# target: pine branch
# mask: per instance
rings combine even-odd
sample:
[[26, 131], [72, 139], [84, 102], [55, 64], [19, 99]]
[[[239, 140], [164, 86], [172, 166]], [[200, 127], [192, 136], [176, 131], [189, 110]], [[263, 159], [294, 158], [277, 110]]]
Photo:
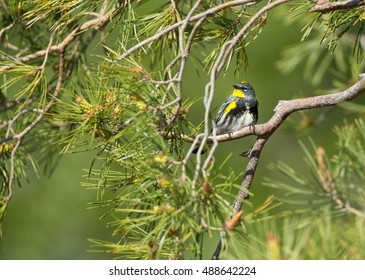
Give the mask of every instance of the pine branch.
[[[250, 127], [246, 127], [237, 132], [231, 134], [219, 135], [215, 137], [215, 141], [220, 142], [228, 141], [250, 135], [256, 135], [257, 139], [248, 156], [249, 161], [247, 165], [240, 189], [233, 204], [232, 210], [233, 210], [232, 216], [241, 210], [244, 200], [249, 199], [248, 191], [251, 187], [255, 172], [259, 162], [260, 155], [266, 142], [285, 120], [291, 114], [298, 111], [336, 105], [344, 101], [348, 101], [354, 99], [365, 91], [365, 74], [360, 74], [360, 80], [351, 87], [341, 92], [319, 96], [290, 100], [283, 100], [279, 102], [275, 109], [275, 113], [267, 123]], [[221, 239], [213, 255], [212, 259], [218, 259], [222, 248], [222, 242]], [[349, 207], [341, 201], [338, 200], [338, 197], [332, 197], [333, 200], [340, 206], [344, 208]]]
[[[251, 135], [255, 135], [259, 137], [264, 137], [271, 136], [275, 131], [285, 120], [290, 114], [298, 111], [318, 108], [338, 105], [342, 102], [354, 99], [365, 91], [365, 73], [358, 75], [360, 76], [360, 80], [352, 86], [342, 92], [310, 97], [290, 100], [280, 100], [274, 110], [275, 114], [271, 117], [269, 121], [263, 124], [259, 124], [251, 127], [246, 127], [230, 134], [222, 134], [215, 137], [209, 137], [207, 138], [209, 142], [213, 142], [215, 140], [218, 142], [223, 142], [230, 141]], [[192, 142], [195, 138], [183, 135], [187, 142]]]
[[[59, 63], [59, 70], [57, 83], [53, 95], [51, 99], [48, 103], [43, 110], [38, 110], [39, 115], [35, 120], [21, 131], [13, 136], [13, 139], [16, 139], [16, 142], [11, 152], [10, 165], [10, 172], [7, 193], [3, 200], [4, 207], [6, 208], [13, 195], [13, 190], [12, 190], [15, 178], [15, 162], [16, 158], [15, 157], [18, 150], [25, 136], [37, 126], [41, 122], [45, 115], [53, 106], [55, 102], [59, 96], [62, 86], [64, 77], [65, 65], [64, 49], [60, 50]], [[6, 210], [2, 211], [4, 216], [5, 211]], [[0, 236], [1, 234], [1, 226], [0, 228]], [[20, 115], [18, 114], [14, 119]]]
[[235, 0], [224, 3], [220, 4], [201, 13], [194, 15], [195, 16], [189, 15], [185, 19], [178, 22], [167, 27], [159, 32], [135, 45], [126, 51], [120, 56], [114, 61], [116, 62], [121, 61], [146, 45], [161, 38], [162, 37], [181, 26], [185, 26], [190, 22], [196, 21], [209, 16], [217, 13], [222, 10], [232, 7], [242, 5], [254, 4], [259, 1], [253, 0]]
[[[204, 121], [205, 125], [203, 138], [196, 157], [196, 170], [193, 182], [196, 182], [199, 175], [199, 171], [201, 170], [203, 177], [207, 177], [207, 169], [214, 155], [215, 149], [218, 143], [215, 139], [215, 124], [212, 120], [210, 114], [210, 109], [213, 99], [215, 92], [215, 81], [223, 69], [224, 66], [227, 62], [234, 48], [242, 39], [248, 31], [262, 15], [266, 14], [270, 10], [280, 5], [288, 2], [293, 0], [279, 0], [269, 3], [263, 7], [253, 15], [249, 21], [242, 27], [232, 39], [228, 41], [223, 45], [219, 54], [212, 68], [210, 76], [210, 80], [205, 88], [204, 102], [205, 110]], [[210, 134], [210, 130], [209, 124], [213, 125], [213, 144], [208, 155], [203, 164], [201, 162], [201, 152], [204, 146], [206, 141]], [[191, 152], [194, 148], [192, 147], [189, 152]]]
[[335, 2], [326, 1], [318, 0], [314, 6], [310, 9], [310, 12], [317, 12], [324, 13], [333, 11], [338, 10], [350, 9], [353, 8], [363, 6], [365, 5], [365, 0], [351, 0]]
[[[103, 5], [99, 13], [96, 13], [96, 18], [88, 21], [77, 27], [69, 33], [63, 41], [58, 44], [53, 44], [53, 37], [57, 29], [54, 32], [51, 36], [48, 46], [44, 50], [40, 50], [22, 57], [17, 57], [15, 62], [0, 67], [0, 73], [6, 72], [16, 67], [18, 62], [25, 63], [41, 57], [44, 57], [42, 65], [36, 71], [44, 71], [50, 54], [57, 52], [59, 53], [59, 68], [58, 79], [51, 98], [50, 100], [43, 109], [28, 109], [22, 110], [16, 114], [12, 120], [8, 124], [7, 132], [4, 138], [0, 140], [0, 144], [6, 142], [13, 140], [16, 141], [11, 152], [10, 165], [9, 180], [7, 188], [7, 194], [4, 198], [4, 203], [6, 206], [12, 197], [12, 189], [15, 178], [15, 156], [23, 141], [27, 134], [31, 132], [43, 119], [46, 113], [52, 108], [60, 93], [64, 78], [68, 73], [65, 72], [65, 50], [81, 33], [89, 29], [98, 30], [107, 24], [121, 12], [124, 6], [120, 5], [113, 10], [106, 13], [106, 5]], [[11, 135], [13, 125], [18, 118], [28, 112], [35, 112], [39, 114], [29, 125], [19, 132]], [[12, 24], [6, 28], [2, 29], [0, 35], [12, 26]]]
[[[104, 26], [117, 16], [122, 10], [124, 6], [120, 5], [113, 10], [106, 13], [101, 13], [94, 19], [88, 21], [77, 27], [69, 33], [63, 41], [58, 44], [48, 46], [46, 49], [40, 50], [22, 57], [16, 57], [17, 62], [25, 63], [47, 55], [53, 53], [57, 52], [61, 52], [69, 45], [81, 34], [87, 30], [91, 28], [99, 28]], [[14, 63], [10, 63], [10, 64], [0, 67], [0, 73], [5, 72], [13, 68], [18, 64]]]
[[316, 151], [317, 170], [321, 185], [323, 189], [334, 203], [340, 208], [343, 209], [349, 213], [353, 214], [364, 219], [365, 217], [365, 212], [362, 211], [355, 208], [347, 201], [345, 202], [340, 196], [337, 191], [338, 190], [333, 189], [333, 185], [334, 181], [330, 171], [327, 168], [324, 163], [324, 155], [325, 153], [323, 147], [318, 147]]
[[[350, 100], [365, 91], [365, 74], [361, 74], [361, 80], [352, 87], [340, 93], [279, 102], [275, 109], [275, 113], [267, 123], [245, 128], [229, 135], [210, 135], [211, 126], [216, 126], [210, 115], [210, 108], [215, 92], [215, 84], [216, 80], [230, 60], [236, 49], [240, 49], [242, 41], [266, 18], [267, 12], [275, 7], [293, 0], [270, 0], [265, 4], [259, 7], [241, 27], [237, 22], [237, 31], [217, 50], [209, 82], [206, 86], [204, 96], [205, 116], [205, 133], [193, 138], [179, 133], [183, 130], [163, 131], [163, 136], [168, 139], [181, 139], [193, 143], [182, 161], [175, 161], [167, 157], [167, 152], [159, 154], [154, 160], [162, 166], [161, 162], [178, 165], [181, 170], [181, 178], [174, 177], [170, 179], [165, 175], [157, 180], [152, 175], [149, 179], [151, 186], [159, 185], [166, 188], [178, 181], [183, 183], [188, 178], [193, 177], [188, 187], [189, 192], [182, 192], [182, 197], [190, 199], [189, 203], [193, 205], [199, 200], [199, 186], [202, 174], [204, 178], [209, 178], [215, 149], [219, 142], [230, 141], [250, 135], [256, 135], [257, 139], [248, 154], [248, 161], [241, 184], [230, 214], [230, 205], [226, 204], [226, 211], [220, 217], [220, 222], [224, 222], [225, 218], [231, 214], [224, 227], [215, 229], [222, 230], [224, 234], [238, 224], [243, 213], [241, 209], [244, 201], [249, 198], [248, 191], [251, 187], [263, 148], [266, 142], [291, 113], [298, 111], [327, 106], [333, 106], [343, 101]], [[223, 3], [199, 13], [195, 14], [200, 8], [202, 1], [198, 0], [192, 4], [185, 18], [176, 17], [171, 25], [166, 25], [154, 34], [142, 41], [138, 40], [136, 44], [128, 49], [131, 43], [122, 46], [124, 53], [118, 54], [115, 50], [116, 58], [112, 60], [114, 66], [125, 66], [124, 62], [128, 63], [133, 60], [131, 54], [141, 49], [145, 46], [162, 38], [172, 32], [177, 39], [174, 46], [171, 63], [165, 66], [161, 81], [153, 80], [144, 69], [140, 67], [142, 79], [146, 79], [154, 90], [160, 87], [165, 91], [159, 96], [153, 96], [157, 100], [153, 104], [147, 103], [146, 107], [134, 115], [135, 111], [130, 111], [131, 117], [122, 124], [127, 126], [142, 113], [151, 113], [152, 117], [158, 116], [151, 126], [151, 131], [155, 132], [155, 136], [160, 137], [162, 128], [175, 126], [181, 110], [183, 98], [182, 84], [186, 66], [193, 42], [197, 41], [201, 27], [209, 17], [232, 7], [247, 6], [254, 5], [261, 2], [256, 0], [236, 0]], [[59, 59], [58, 78], [55, 88], [47, 88], [50, 98], [42, 109], [31, 109], [19, 110], [8, 124], [8, 130], [4, 139], [0, 140], [0, 144], [14, 139], [14, 145], [11, 152], [8, 188], [5, 192], [7, 202], [11, 199], [13, 183], [16, 178], [16, 156], [19, 157], [22, 142], [31, 131], [39, 124], [58, 98], [65, 78], [69, 76], [65, 64], [65, 49], [76, 40], [85, 31], [90, 30], [90, 35], [87, 40], [87, 44], [92, 40], [93, 36], [121, 12], [125, 4], [114, 7], [112, 11], [106, 12], [109, 1], [105, 1], [103, 6], [98, 13], [89, 13], [95, 18], [84, 23], [73, 29], [61, 39], [61, 43], [53, 44], [52, 35], [47, 48], [17, 58], [0, 68], [0, 74], [16, 68], [18, 62], [24, 63], [43, 58], [43, 63], [40, 67], [41, 71], [45, 69], [50, 54], [55, 53], [60, 55]], [[196, 158], [195, 169], [188, 170], [188, 160], [193, 149], [200, 143], [202, 151], [205, 142], [215, 143], [204, 162], [199, 152]], [[28, 112], [36, 112], [35, 119], [20, 131], [13, 131], [14, 122]], [[164, 208], [158, 204], [154, 210], [147, 208], [140, 210], [148, 214], [161, 214], [168, 209], [173, 212], [174, 208]], [[212, 259], [218, 259], [222, 249], [223, 239], [222, 237]], [[211, 226], [202, 219], [201, 224], [197, 223], [190, 228], [195, 230], [202, 225]], [[124, 152], [129, 155], [131, 149], [137, 150], [137, 145], [131, 145], [128, 150], [123, 144]], [[14, 25], [10, 25], [0, 30], [0, 39], [3, 34]], [[339, 206], [345, 208], [345, 203], [332, 198]], [[140, 157], [140, 163], [148, 163], [145, 157]], [[175, 1], [171, 1], [172, 6], [178, 14]], [[164, 146], [158, 143], [156, 151], [160, 151]], [[151, 199], [152, 203], [148, 202], [148, 207], [153, 206], [156, 199]], [[125, 131], [118, 131], [118, 137], [124, 136]], [[112, 154], [117, 158], [121, 158], [120, 154]], [[167, 117], [163, 115], [166, 111], [170, 112]], [[152, 135], [148, 129], [145, 135]], [[125, 211], [130, 211], [128, 203]], [[159, 126], [159, 131], [155, 130], [155, 126]], [[141, 146], [146, 146], [142, 140]], [[134, 224], [139, 224], [137, 218]], [[130, 185], [135, 182], [126, 182]], [[160, 233], [166, 234], [167, 230]], [[172, 90], [174, 96], [170, 96]]]

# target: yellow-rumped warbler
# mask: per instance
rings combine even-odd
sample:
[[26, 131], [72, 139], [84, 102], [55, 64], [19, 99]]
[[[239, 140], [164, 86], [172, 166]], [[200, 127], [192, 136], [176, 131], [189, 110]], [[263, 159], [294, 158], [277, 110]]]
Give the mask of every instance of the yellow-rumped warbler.
[[[255, 92], [252, 86], [246, 81], [243, 81], [233, 86], [234, 88], [233, 93], [228, 97], [226, 99], [218, 111], [217, 116], [215, 121], [216, 125], [216, 133], [217, 135], [221, 134], [232, 133], [241, 129], [244, 127], [254, 125], [257, 123], [258, 117], [258, 101], [255, 96]], [[199, 147], [194, 149], [193, 153], [197, 153]]]

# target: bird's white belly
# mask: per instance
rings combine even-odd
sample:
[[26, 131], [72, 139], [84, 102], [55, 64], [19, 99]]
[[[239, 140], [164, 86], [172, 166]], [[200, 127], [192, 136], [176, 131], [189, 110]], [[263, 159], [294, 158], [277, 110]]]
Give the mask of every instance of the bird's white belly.
[[253, 125], [255, 121], [253, 115], [248, 112], [250, 111], [247, 111], [239, 117], [236, 121], [232, 121], [232, 123], [225, 128], [221, 127], [217, 129], [217, 134], [231, 133], [239, 130], [246, 126]]

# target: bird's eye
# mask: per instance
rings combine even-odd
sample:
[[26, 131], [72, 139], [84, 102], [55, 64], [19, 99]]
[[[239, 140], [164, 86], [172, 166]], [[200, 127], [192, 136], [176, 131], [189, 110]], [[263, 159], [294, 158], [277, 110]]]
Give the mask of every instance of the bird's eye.
[[247, 86], [244, 86], [243, 89], [243, 91], [247, 91], [248, 90]]

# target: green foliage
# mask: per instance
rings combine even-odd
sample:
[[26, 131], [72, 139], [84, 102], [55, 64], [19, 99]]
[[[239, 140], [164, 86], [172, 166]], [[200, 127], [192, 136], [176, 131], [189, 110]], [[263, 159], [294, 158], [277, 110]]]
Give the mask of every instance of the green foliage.
[[[277, 63], [278, 68], [285, 73], [290, 73], [301, 64], [305, 64], [304, 78], [317, 86], [324, 80], [324, 78], [330, 75], [332, 79], [335, 79], [335, 83], [346, 81], [348, 86], [349, 80], [355, 81], [358, 79], [358, 75], [364, 71], [365, 60], [363, 54], [365, 49], [361, 45], [361, 41], [363, 37], [364, 15], [362, 7], [352, 9], [333, 11], [325, 14], [317, 13], [313, 13], [309, 16], [302, 16], [312, 4], [308, 2], [295, 4], [292, 11], [297, 15], [293, 19], [298, 20], [303, 27], [302, 29], [303, 35], [301, 44], [289, 47], [284, 51], [282, 60]], [[338, 88], [338, 83], [335, 87]]]
[[[194, 189], [192, 181], [193, 165], [187, 165], [183, 171], [181, 165], [183, 139], [165, 139], [170, 132], [183, 133], [189, 125], [185, 119], [187, 110], [184, 106], [180, 110], [177, 104], [162, 110], [161, 100], [169, 104], [175, 94], [168, 93], [166, 86], [156, 86], [141, 78], [145, 75], [143, 68], [134, 63], [133, 69], [129, 64], [116, 66], [106, 61], [98, 68], [96, 77], [88, 76], [82, 88], [71, 94], [72, 100], [60, 103], [59, 114], [55, 115], [59, 122], [72, 124], [72, 128], [63, 136], [64, 147], [63, 152], [74, 152], [82, 150], [96, 150], [97, 154], [83, 184], [86, 188], [94, 189], [98, 194], [98, 201], [90, 204], [90, 207], [103, 207], [108, 209], [103, 217], [113, 216], [108, 225], [115, 228], [113, 234], [121, 237], [117, 245], [97, 240], [92, 240], [98, 247], [109, 248], [110, 252], [122, 258], [159, 258], [176, 259], [183, 258], [185, 254], [201, 256], [201, 244], [204, 233], [212, 234], [213, 228], [218, 231], [231, 210], [226, 200], [237, 188], [237, 176], [233, 171], [224, 176], [218, 172], [221, 167], [215, 168], [213, 162], [210, 180], [225, 182], [214, 185], [200, 178]], [[169, 125], [171, 119], [176, 120]]]
[[[0, 91], [0, 224], [13, 194], [14, 181], [19, 185], [28, 177], [30, 166], [39, 177], [41, 166], [50, 174], [62, 154], [88, 151], [94, 154], [92, 162], [85, 163], [85, 177], [81, 185], [96, 192], [96, 198], [88, 208], [101, 208], [105, 212], [100, 218], [114, 231], [109, 240], [90, 239], [92, 250], [106, 252], [119, 259], [173, 259], [204, 258], [203, 241], [221, 234], [227, 247], [226, 257], [282, 259], [315, 258], [343, 259], [364, 257], [364, 231], [363, 218], [358, 218], [364, 211], [363, 173], [365, 126], [361, 118], [350, 125], [336, 128], [338, 153], [328, 159], [312, 142], [314, 153], [304, 148], [311, 175], [296, 171], [283, 162], [272, 166], [288, 180], [266, 182], [276, 192], [275, 201], [271, 195], [258, 207], [249, 208], [230, 217], [232, 201], [239, 190], [242, 173], [231, 166], [229, 155], [220, 161], [208, 156], [190, 156], [186, 140], [199, 129], [189, 121], [189, 110], [193, 102], [188, 98], [183, 84], [191, 82], [183, 77], [187, 61], [204, 65], [204, 75], [209, 75], [226, 44], [236, 38], [235, 46], [224, 61], [225, 71], [234, 68], [236, 73], [248, 66], [247, 46], [254, 43], [266, 23], [267, 14], [263, 13], [249, 26], [250, 21], [263, 4], [253, 3], [221, 9], [222, 1], [202, 1], [192, 15], [199, 19], [181, 24], [190, 12], [195, 1], [161, 1], [158, 5], [153, 1], [62, 1], [57, 0], [1, 1], [0, 24], [0, 73], [2, 77]], [[305, 76], [317, 85], [333, 66], [337, 80], [334, 86], [343, 88], [363, 70], [365, 62], [358, 44], [364, 17], [359, 8], [333, 12], [328, 16], [316, 15], [302, 23], [307, 41], [287, 51], [278, 67], [289, 73], [306, 60]], [[151, 38], [149, 42], [124, 57], [126, 51]], [[362, 106], [351, 104], [346, 108], [363, 113]], [[316, 46], [328, 39], [327, 49]], [[248, 29], [241, 37], [237, 36], [245, 25]], [[218, 8], [213, 14], [205, 12], [212, 7]], [[341, 224], [343, 231], [335, 232]], [[355, 243], [352, 236], [359, 236]]]
[[354, 214], [363, 212], [365, 211], [364, 204], [365, 197], [362, 182], [364, 178], [363, 168], [365, 155], [365, 150], [364, 146], [365, 140], [363, 130], [365, 127], [365, 123], [363, 119], [357, 119], [354, 123], [335, 128], [335, 133], [338, 139], [336, 144], [337, 152], [330, 158], [326, 157], [323, 147], [316, 147], [313, 142], [311, 144], [316, 156], [303, 145], [306, 156], [306, 161], [310, 169], [310, 175], [298, 173], [285, 163], [279, 162], [272, 167], [291, 180], [287, 182], [269, 181], [265, 184], [285, 192], [285, 194], [278, 199], [297, 206], [304, 205], [317, 208], [324, 205], [333, 204], [343, 210], [349, 211], [348, 207], [354, 210]]
[[[227, 12], [223, 11], [215, 14], [210, 20], [211, 25], [207, 28], [202, 28], [202, 31], [200, 35], [198, 33], [198, 39], [200, 36], [202, 40], [208, 42], [212, 42], [215, 46], [213, 50], [208, 54], [203, 62], [204, 65], [210, 72], [223, 46], [228, 42], [234, 38], [234, 37], [239, 31], [243, 23], [250, 19], [251, 13], [249, 8], [243, 7], [243, 10], [233, 9]], [[242, 69], [240, 68], [246, 68], [248, 62], [246, 54], [246, 46], [254, 40], [254, 35], [247, 33], [245, 37], [248, 37], [240, 40], [234, 52], [232, 52], [229, 61], [236, 60], [235, 69], [236, 73]], [[264, 20], [258, 22], [255, 29], [260, 30], [264, 23]], [[252, 30], [252, 33], [256, 34], [254, 30]], [[227, 66], [228, 69], [229, 62]]]
[[359, 260], [364, 258], [365, 250], [363, 243], [365, 235], [364, 226], [364, 219], [360, 217], [354, 217], [344, 214], [334, 216], [334, 212], [329, 207], [325, 206], [320, 208], [320, 213], [314, 214], [309, 213], [292, 215], [284, 218], [279, 216], [273, 217], [269, 219], [257, 220], [245, 224], [246, 231], [245, 236], [233, 236], [226, 251], [222, 257], [230, 259], [264, 259], [273, 260], [284, 259], [288, 260], [307, 259], [311, 260], [316, 259], [326, 259]]
[[276, 190], [275, 200], [279, 203], [275, 214], [268, 213], [261, 218], [249, 220], [245, 223], [246, 235], [234, 237], [226, 253], [229, 258], [238, 257], [250, 259], [364, 259], [365, 247], [363, 242], [365, 235], [364, 226], [365, 200], [363, 183], [364, 179], [365, 139], [364, 134], [365, 122], [361, 117], [352, 124], [347, 124], [334, 129], [337, 138], [336, 147], [337, 149], [333, 156], [329, 157], [324, 154], [323, 148], [317, 146], [311, 141], [311, 150], [302, 144], [305, 155], [305, 161], [309, 170], [309, 174], [304, 174], [295, 170], [283, 162], [272, 164], [271, 168], [282, 175], [282, 180], [267, 179], [265, 185]]

